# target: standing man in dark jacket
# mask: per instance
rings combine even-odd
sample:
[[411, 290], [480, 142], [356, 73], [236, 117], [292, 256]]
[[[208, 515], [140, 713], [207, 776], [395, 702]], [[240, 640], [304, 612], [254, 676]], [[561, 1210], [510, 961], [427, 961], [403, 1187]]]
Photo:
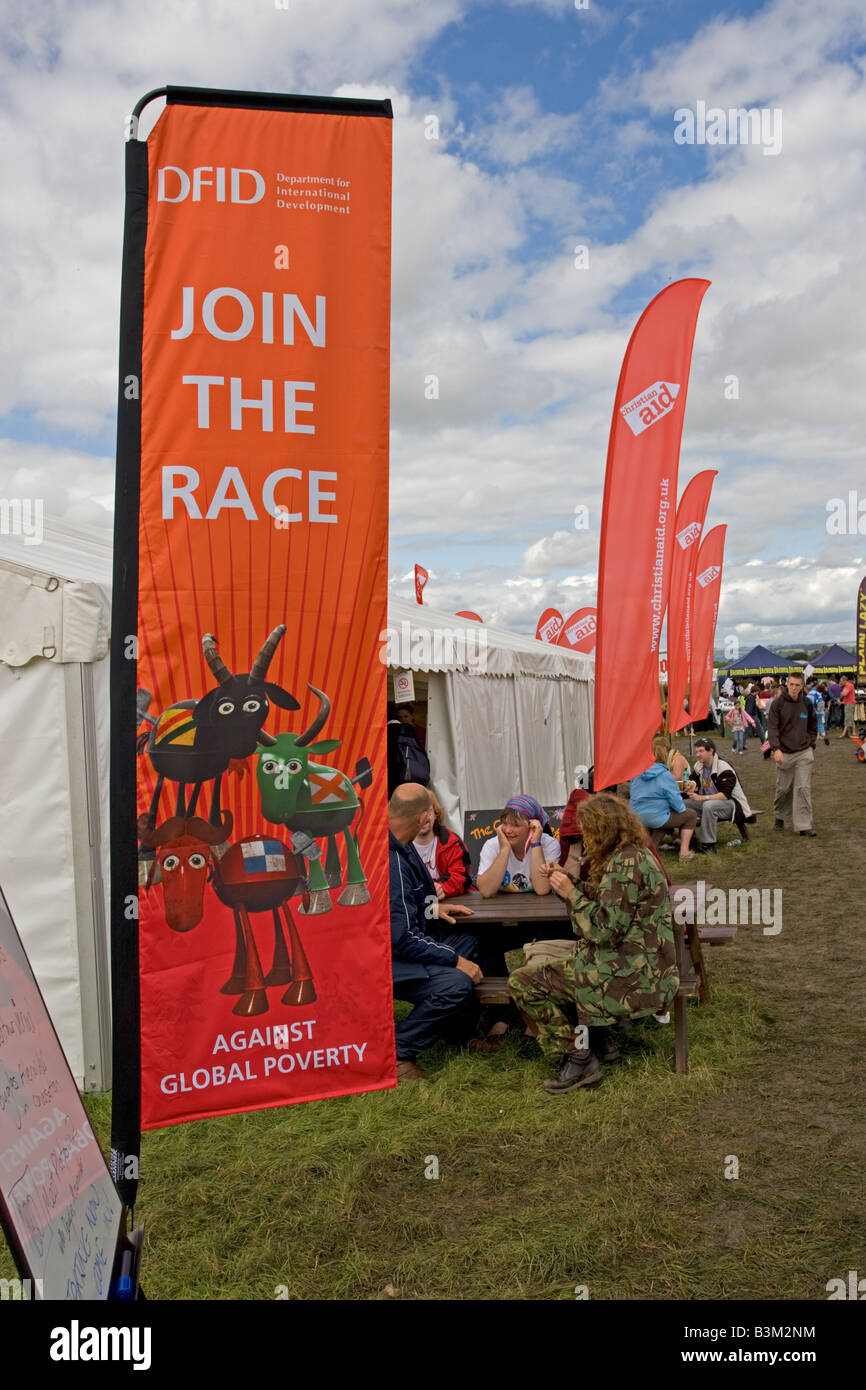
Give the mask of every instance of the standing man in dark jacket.
[[389, 827], [390, 913], [394, 996], [414, 1003], [413, 1013], [396, 1024], [397, 1082], [425, 1079], [414, 1059], [443, 1036], [467, 1036], [474, 1027], [480, 1007], [474, 997], [474, 986], [483, 976], [477, 963], [478, 939], [473, 933], [442, 932], [437, 925], [443, 920], [453, 926], [457, 916], [473, 916], [471, 909], [457, 905], [448, 907], [438, 900], [433, 881], [411, 842], [419, 832], [421, 817], [430, 807], [430, 793], [418, 783], [404, 783], [395, 790], [388, 805]]
[[792, 816], [794, 828], [802, 836], [814, 837], [811, 796], [811, 778], [817, 734], [817, 717], [813, 703], [805, 696], [803, 677], [799, 674], [789, 676], [785, 688], [770, 706], [768, 718], [768, 739], [777, 766], [774, 808], [774, 830], [783, 831], [786, 819]]

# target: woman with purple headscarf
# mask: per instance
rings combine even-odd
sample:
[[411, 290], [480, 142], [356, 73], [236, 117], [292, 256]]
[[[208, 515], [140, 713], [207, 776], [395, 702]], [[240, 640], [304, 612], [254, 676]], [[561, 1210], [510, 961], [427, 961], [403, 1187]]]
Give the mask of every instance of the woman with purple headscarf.
[[560, 846], [551, 833], [547, 816], [542, 806], [531, 796], [522, 794], [510, 798], [503, 811], [495, 836], [486, 840], [481, 850], [476, 885], [482, 896], [491, 897], [500, 891], [517, 892], [534, 892], [544, 896], [551, 891], [546, 869], [547, 863], [559, 865]]

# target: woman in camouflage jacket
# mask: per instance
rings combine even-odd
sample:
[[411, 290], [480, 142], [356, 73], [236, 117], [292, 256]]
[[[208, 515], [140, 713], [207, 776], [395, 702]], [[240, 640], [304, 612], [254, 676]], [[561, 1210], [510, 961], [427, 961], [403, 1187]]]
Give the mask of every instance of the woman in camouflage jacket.
[[[552, 888], [568, 903], [577, 945], [573, 957], [516, 970], [510, 978], [511, 993], [522, 1014], [534, 1024], [541, 1051], [560, 1062], [558, 1077], [544, 1083], [547, 1090], [557, 1093], [601, 1080], [603, 1060], [613, 1060], [619, 1053], [610, 1028], [622, 1020], [667, 1010], [678, 989], [672, 914], [665, 877], [657, 860], [647, 845], [645, 830], [624, 801], [613, 795], [600, 792], [581, 805], [587, 882], [576, 885], [555, 866], [548, 870]], [[575, 1031], [574, 1014], [585, 1029]]]

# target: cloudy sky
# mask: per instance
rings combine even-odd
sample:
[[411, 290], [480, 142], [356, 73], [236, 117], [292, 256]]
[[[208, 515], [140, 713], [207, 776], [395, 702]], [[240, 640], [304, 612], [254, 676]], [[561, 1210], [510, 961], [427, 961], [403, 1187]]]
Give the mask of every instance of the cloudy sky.
[[[856, 587], [866, 567], [866, 473], [864, 469], [866, 14], [861, 0], [706, 3], [695, 0], [504, 0], [273, 0], [4, 0], [0, 76], [2, 344], [0, 348], [0, 497], [43, 497], [50, 517], [83, 528], [111, 526], [123, 183], [123, 119], [141, 94], [164, 83], [391, 97], [395, 111], [391, 528], [391, 591], [409, 597], [415, 560], [431, 571], [426, 601], [449, 612], [470, 606], [487, 619], [527, 633], [548, 604], [569, 612], [594, 598], [604, 464], [616, 380], [630, 332], [647, 301], [671, 280], [691, 274], [712, 280], [698, 322], [681, 458], [680, 489], [701, 468], [719, 469], [707, 524], [729, 524], [718, 641], [733, 635], [740, 643], [853, 640]], [[674, 111], [707, 107], [761, 107], [774, 114], [764, 144], [676, 144]], [[828, 503], [855, 493], [848, 534], [828, 533]], [[579, 505], [589, 508], [589, 528], [573, 527]], [[439, 378], [438, 400], [424, 396], [429, 376]]]

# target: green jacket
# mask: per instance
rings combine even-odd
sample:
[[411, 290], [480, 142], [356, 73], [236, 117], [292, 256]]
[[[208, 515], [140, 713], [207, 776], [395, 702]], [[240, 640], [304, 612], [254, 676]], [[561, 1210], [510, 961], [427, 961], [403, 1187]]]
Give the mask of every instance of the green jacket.
[[611, 858], [592, 897], [581, 884], [567, 898], [576, 940], [575, 999], [588, 1015], [609, 1020], [667, 1010], [679, 986], [676, 963], [672, 910], [664, 875], [655, 856], [644, 846], [627, 846]]

